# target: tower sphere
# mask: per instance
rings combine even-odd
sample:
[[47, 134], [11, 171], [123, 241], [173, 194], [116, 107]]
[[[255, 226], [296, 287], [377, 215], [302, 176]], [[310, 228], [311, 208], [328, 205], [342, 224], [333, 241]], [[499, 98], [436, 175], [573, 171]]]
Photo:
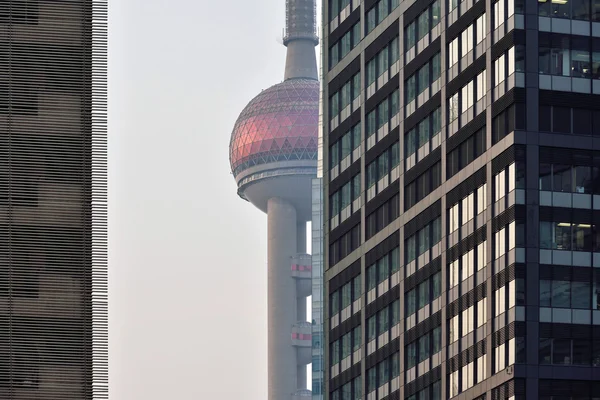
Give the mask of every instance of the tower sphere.
[[[305, 191], [310, 196], [310, 179], [316, 177], [319, 106], [319, 82], [313, 79], [295, 78], [286, 80], [263, 91], [248, 104], [237, 119], [231, 137], [229, 152], [231, 169], [238, 185], [238, 194], [262, 210], [266, 212], [266, 201], [271, 197], [287, 198], [289, 193], [298, 192], [298, 185], [307, 187]], [[296, 204], [302, 213], [304, 207], [310, 209], [310, 201], [296, 195], [294, 203], [306, 203], [306, 207]]]

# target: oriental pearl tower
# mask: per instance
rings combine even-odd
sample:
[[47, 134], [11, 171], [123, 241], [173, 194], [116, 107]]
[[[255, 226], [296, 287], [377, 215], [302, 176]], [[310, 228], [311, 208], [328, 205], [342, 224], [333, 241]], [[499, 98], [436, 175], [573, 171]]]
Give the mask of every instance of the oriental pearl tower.
[[319, 100], [319, 87], [315, 48], [318, 43], [316, 32], [316, 0], [286, 0], [286, 28], [283, 42], [287, 49], [284, 81], [261, 92], [245, 107], [235, 124], [231, 137], [229, 152], [231, 170], [238, 186], [238, 195], [267, 214], [268, 254], [268, 400], [289, 400], [311, 397], [311, 392], [307, 388], [306, 366], [311, 362], [311, 325], [307, 321], [306, 298], [311, 292], [311, 260], [306, 248], [306, 224], [311, 218], [311, 180], [317, 176], [317, 155]]

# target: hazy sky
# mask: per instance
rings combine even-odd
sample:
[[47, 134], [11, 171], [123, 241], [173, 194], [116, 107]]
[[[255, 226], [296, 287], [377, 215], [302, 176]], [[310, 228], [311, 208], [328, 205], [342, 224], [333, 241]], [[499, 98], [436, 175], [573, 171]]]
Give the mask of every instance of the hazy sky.
[[109, 86], [110, 324], [110, 400], [266, 399], [266, 216], [239, 198], [229, 169], [228, 148], [230, 133], [239, 112], [258, 92], [282, 80], [286, 49], [278, 42], [284, 25], [285, 0], [110, 0]]

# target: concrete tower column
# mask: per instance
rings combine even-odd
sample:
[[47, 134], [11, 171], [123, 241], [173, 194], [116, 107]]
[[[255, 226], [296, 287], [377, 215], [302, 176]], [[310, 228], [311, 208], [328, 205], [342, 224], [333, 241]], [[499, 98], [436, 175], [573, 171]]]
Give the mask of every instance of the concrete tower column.
[[291, 330], [296, 318], [296, 284], [291, 275], [290, 260], [296, 253], [297, 240], [296, 235], [297, 217], [295, 208], [288, 202], [280, 198], [270, 198], [267, 205], [268, 233], [268, 374], [269, 378], [268, 387], [268, 400], [279, 400], [290, 399], [297, 387], [297, 353], [291, 342]]
[[315, 45], [313, 41], [302, 39], [296, 39], [287, 44], [287, 51], [284, 78], [285, 80], [295, 78], [318, 79], [318, 73], [317, 69]]

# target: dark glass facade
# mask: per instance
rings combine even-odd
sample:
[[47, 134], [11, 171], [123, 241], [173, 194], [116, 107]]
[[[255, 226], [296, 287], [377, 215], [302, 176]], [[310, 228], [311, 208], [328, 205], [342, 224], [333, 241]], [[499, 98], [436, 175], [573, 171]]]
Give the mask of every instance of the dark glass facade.
[[[354, 1], [334, 5], [325, 0], [323, 21], [334, 21], [324, 27], [323, 125], [324, 173], [325, 396], [339, 400], [544, 399], [600, 399], [600, 272], [600, 117], [600, 7], [597, 1], [478, 0], [366, 1], [357, 6]], [[331, 98], [346, 87], [353, 88], [348, 108], [331, 107]], [[350, 32], [353, 38], [346, 52], [337, 52], [334, 64], [326, 51]], [[340, 189], [347, 187], [346, 202], [340, 206]], [[357, 43], [356, 31], [363, 33]]]

